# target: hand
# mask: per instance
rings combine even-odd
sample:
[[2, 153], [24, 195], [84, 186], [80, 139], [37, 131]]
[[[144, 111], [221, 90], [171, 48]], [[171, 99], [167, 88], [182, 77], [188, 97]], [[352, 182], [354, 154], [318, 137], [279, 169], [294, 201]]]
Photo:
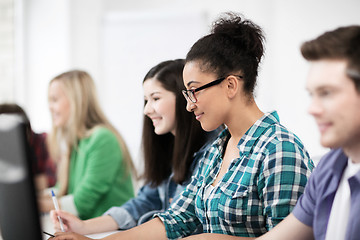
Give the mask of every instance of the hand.
[[44, 174], [39, 174], [37, 175], [36, 175], [34, 179], [35, 183], [36, 190], [39, 192], [41, 192], [42, 191], [48, 187], [47, 176]]
[[86, 240], [91, 239], [77, 233], [69, 232], [56, 232], [54, 237], [49, 238], [49, 240]]
[[43, 194], [45, 195], [40, 195], [38, 198], [38, 202], [39, 210], [44, 213], [48, 213], [50, 211], [54, 209], [54, 204], [51, 197], [48, 195]]
[[61, 231], [60, 222], [59, 224], [58, 216], [60, 216], [62, 220], [64, 228], [64, 231], [69, 232], [69, 231], [74, 232], [81, 234], [87, 234], [87, 232], [85, 226], [85, 222], [79, 219], [79, 218], [72, 214], [65, 211], [59, 210], [52, 210], [50, 213], [50, 217], [54, 225], [54, 227], [57, 231]]

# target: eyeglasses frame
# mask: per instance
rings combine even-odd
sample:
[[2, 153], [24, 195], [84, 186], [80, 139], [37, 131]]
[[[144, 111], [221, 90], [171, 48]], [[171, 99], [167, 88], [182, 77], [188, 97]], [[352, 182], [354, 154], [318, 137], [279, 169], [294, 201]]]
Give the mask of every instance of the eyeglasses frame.
[[[189, 100], [194, 103], [198, 102], [196, 97], [195, 92], [197, 92], [204, 89], [220, 84], [222, 81], [226, 79], [230, 76], [235, 76], [240, 78], [243, 79], [243, 76], [239, 75], [227, 75], [229, 76], [219, 78], [204, 85], [198, 88], [194, 89], [182, 90], [182, 92], [186, 100]], [[193, 97], [194, 97], [195, 101], [189, 97], [189, 93], [190, 91]]]

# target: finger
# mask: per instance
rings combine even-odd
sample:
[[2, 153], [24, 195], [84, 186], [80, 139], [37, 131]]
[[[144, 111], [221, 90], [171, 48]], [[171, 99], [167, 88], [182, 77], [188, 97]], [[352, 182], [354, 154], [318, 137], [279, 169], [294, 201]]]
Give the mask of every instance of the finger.
[[67, 218], [63, 216], [61, 216], [62, 212], [61, 210], [54, 210], [50, 212], [52, 219], [51, 217], [55, 230], [58, 231], [62, 231], [61, 227], [58, 216], [59, 217], [62, 219], [63, 223], [64, 231], [68, 231], [69, 229], [68, 223], [69, 223]]
[[52, 240], [74, 240], [89, 239], [84, 236], [74, 233], [70, 232], [64, 233], [66, 232], [56, 232], [55, 234], [55, 238]]
[[51, 210], [50, 213], [50, 217], [51, 221], [55, 224], [58, 220], [57, 219], [57, 214], [55, 210]]
[[54, 233], [55, 237], [60, 236], [66, 234], [64, 232], [58, 231]]
[[51, 212], [50, 210], [50, 214], [51, 220], [53, 224], [56, 231], [60, 231], [60, 226], [58, 218], [58, 214], [57, 214], [56, 210], [52, 210]]
[[54, 227], [55, 231], [62, 232], [62, 230], [64, 230], [64, 232], [68, 232], [69, 230], [69, 225], [68, 227], [67, 222], [64, 221], [63, 224], [63, 229], [61, 227], [60, 223], [58, 221], [55, 225], [54, 223]]
[[62, 230], [59, 224], [58, 224], [54, 225], [55, 232], [56, 231], [62, 231]]
[[55, 237], [55, 238], [52, 239], [54, 240], [62, 240], [71, 239], [68, 233], [60, 232], [56, 232], [54, 233]]

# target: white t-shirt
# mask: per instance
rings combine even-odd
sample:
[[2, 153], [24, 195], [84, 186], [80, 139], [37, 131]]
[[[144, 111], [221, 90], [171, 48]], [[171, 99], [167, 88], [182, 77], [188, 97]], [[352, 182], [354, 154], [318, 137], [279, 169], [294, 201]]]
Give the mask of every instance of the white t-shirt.
[[356, 174], [360, 169], [360, 163], [354, 163], [348, 158], [348, 165], [344, 171], [337, 190], [332, 207], [327, 228], [326, 240], [341, 240], [345, 239], [346, 231], [348, 222], [350, 207], [351, 201], [350, 203], [351, 196], [350, 187], [348, 181], [348, 179]]
[[206, 186], [204, 192], [204, 199], [206, 199], [210, 198], [210, 194], [211, 194], [215, 187], [210, 184], [211, 185]]

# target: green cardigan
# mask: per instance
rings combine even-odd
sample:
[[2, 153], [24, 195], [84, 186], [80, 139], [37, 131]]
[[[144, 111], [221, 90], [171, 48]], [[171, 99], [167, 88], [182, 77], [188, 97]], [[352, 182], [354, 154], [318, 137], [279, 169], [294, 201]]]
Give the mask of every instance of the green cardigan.
[[77, 148], [72, 151], [70, 160], [68, 194], [74, 195], [74, 203], [81, 219], [87, 219], [99, 216], [113, 206], [119, 206], [134, 197], [134, 193], [131, 175], [125, 168], [122, 153], [116, 136], [108, 129], [103, 127], [96, 128], [91, 136], [80, 140]]

